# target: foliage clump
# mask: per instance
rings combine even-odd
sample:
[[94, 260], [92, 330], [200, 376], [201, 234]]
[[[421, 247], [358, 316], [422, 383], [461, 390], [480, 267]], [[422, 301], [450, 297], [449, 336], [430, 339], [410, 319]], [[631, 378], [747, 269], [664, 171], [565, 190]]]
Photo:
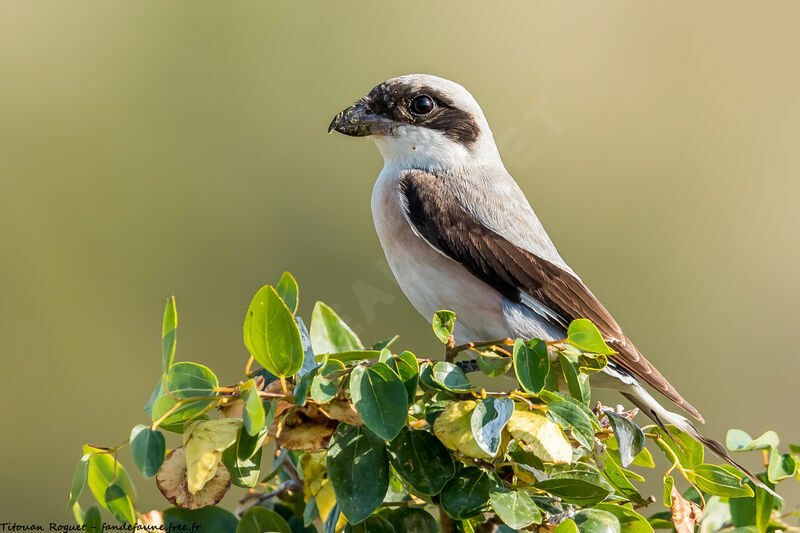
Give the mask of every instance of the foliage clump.
[[[433, 332], [444, 345], [445, 358], [423, 358], [394, 348], [397, 337], [368, 347], [325, 303], [316, 303], [308, 331], [297, 313], [299, 290], [293, 277], [285, 272], [277, 285], [261, 288], [251, 302], [244, 321], [244, 343], [250, 355], [242, 382], [222, 387], [211, 369], [195, 362], [174, 362], [177, 321], [174, 297], [167, 301], [162, 330], [162, 373], [145, 408], [151, 424], [135, 426], [125, 444], [109, 448], [85, 445], [74, 477], [69, 503], [78, 522], [89, 530], [101, 531], [101, 508], [124, 524], [167, 528], [191, 524], [211, 532], [339, 532], [530, 531], [648, 533], [656, 529], [765, 532], [789, 528], [780, 500], [752, 483], [736, 468], [705, 463], [703, 446], [677, 428], [638, 427], [631, 412], [591, 405], [589, 377], [604, 368], [611, 351], [590, 321], [577, 319], [569, 326], [567, 338], [550, 343], [539, 339], [502, 339], [456, 346], [452, 334], [456, 315], [442, 310], [432, 318]], [[766, 471], [759, 477], [770, 487], [797, 474], [800, 447], [781, 454], [777, 435], [771, 431], [754, 440], [741, 430], [731, 430], [726, 441], [730, 451], [763, 453]], [[173, 507], [141, 513], [130, 476], [119, 461], [119, 450], [127, 444], [141, 476], [153, 479]], [[671, 464], [663, 476], [663, 496], [643, 497], [635, 483], [645, 481], [638, 469], [656, 467], [650, 450], [658, 448]], [[470, 353], [493, 390], [475, 387], [455, 358]], [[248, 489], [233, 514], [218, 505], [231, 484]], [[86, 485], [99, 505], [83, 511], [78, 501]], [[169, 451], [165, 434], [175, 434]], [[273, 460], [263, 460], [267, 449]]]

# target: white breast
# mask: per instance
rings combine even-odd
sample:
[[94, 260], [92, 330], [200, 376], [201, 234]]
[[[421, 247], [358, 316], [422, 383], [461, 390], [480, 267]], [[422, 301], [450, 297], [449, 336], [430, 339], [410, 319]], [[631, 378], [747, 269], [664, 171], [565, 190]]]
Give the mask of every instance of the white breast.
[[488, 285], [478, 279], [457, 263], [441, 254], [414, 233], [402, 213], [397, 184], [400, 173], [399, 168], [386, 166], [373, 187], [371, 205], [375, 227], [389, 265], [401, 288], [414, 307], [429, 321], [437, 310], [448, 309], [457, 313], [455, 336], [458, 342], [493, 339], [508, 336], [510, 332], [503, 313], [504, 298]]

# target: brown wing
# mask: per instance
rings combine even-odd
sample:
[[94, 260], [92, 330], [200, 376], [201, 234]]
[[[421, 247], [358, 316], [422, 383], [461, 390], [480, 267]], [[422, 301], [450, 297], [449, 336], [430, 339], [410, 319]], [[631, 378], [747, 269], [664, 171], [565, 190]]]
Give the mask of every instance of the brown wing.
[[541, 316], [565, 329], [573, 319], [586, 318], [593, 322], [609, 344], [617, 353], [609, 358], [611, 362], [653, 387], [697, 419], [703, 420], [698, 411], [688, 403], [623, 333], [617, 322], [580, 279], [557, 265], [513, 244], [466, 211], [435, 175], [421, 171], [408, 171], [400, 178], [399, 187], [406, 215], [417, 233], [436, 249], [462, 265], [474, 275], [500, 292], [512, 301], [521, 302], [525, 293], [553, 311], [553, 316]]

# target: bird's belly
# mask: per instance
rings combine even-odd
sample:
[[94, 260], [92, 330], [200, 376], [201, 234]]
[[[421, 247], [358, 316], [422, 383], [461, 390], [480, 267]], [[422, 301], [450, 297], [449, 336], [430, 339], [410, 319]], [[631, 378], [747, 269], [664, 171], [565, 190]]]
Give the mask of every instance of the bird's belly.
[[400, 287], [415, 308], [429, 321], [436, 311], [444, 309], [455, 311], [457, 315], [455, 334], [457, 342], [465, 342], [505, 337], [512, 334], [504, 317], [503, 296], [469, 272], [459, 264], [438, 252], [420, 237], [415, 234], [403, 215], [398, 195], [394, 193], [393, 181], [382, 174], [375, 186], [372, 198], [372, 208], [375, 227], [389, 265]]

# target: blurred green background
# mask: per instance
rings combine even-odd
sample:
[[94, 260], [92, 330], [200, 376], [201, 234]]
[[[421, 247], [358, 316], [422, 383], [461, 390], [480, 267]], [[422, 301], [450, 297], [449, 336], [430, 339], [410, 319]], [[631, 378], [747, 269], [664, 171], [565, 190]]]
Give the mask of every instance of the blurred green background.
[[[301, 311], [307, 318], [316, 298], [333, 305], [368, 342], [401, 333], [401, 345], [426, 356], [439, 353], [428, 324], [414, 312], [390, 276], [372, 225], [368, 198], [382, 162], [372, 142], [325, 134], [331, 117], [380, 81], [403, 73], [426, 72], [454, 79], [471, 90], [486, 112], [505, 160], [562, 252], [641, 348], [706, 417], [706, 433], [721, 439], [730, 426], [756, 434], [775, 428], [785, 442], [800, 442], [796, 413], [800, 359], [795, 352], [800, 291], [800, 189], [799, 4], [718, 2], [502, 3], [439, 2], [59, 2], [3, 0], [0, 4], [0, 341], [5, 404], [0, 452], [0, 517], [4, 520], [72, 520], [64, 511], [70, 480], [82, 443], [115, 444], [146, 417], [141, 410], [159, 374], [161, 313], [166, 296], [176, 294], [180, 318], [178, 358], [208, 363], [225, 383], [239, 379], [246, 357], [241, 330], [245, 310], [256, 289], [290, 269], [301, 283]], [[166, 503], [134, 472], [144, 510]], [[132, 468], [128, 450], [119, 456]]]

